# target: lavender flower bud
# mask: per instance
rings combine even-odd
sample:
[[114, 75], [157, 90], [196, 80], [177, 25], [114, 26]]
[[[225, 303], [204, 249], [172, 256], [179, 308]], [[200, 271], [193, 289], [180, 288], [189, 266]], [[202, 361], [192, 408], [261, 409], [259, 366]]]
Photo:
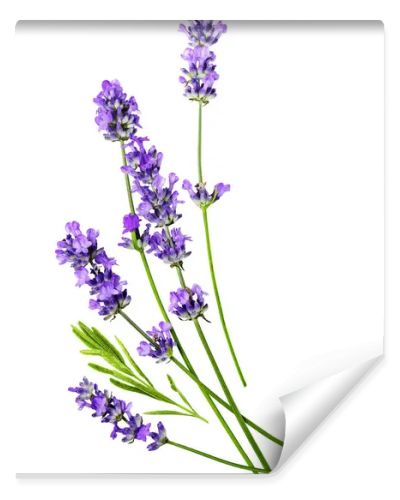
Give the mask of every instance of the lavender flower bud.
[[186, 251], [186, 241], [191, 241], [191, 238], [182, 234], [181, 228], [173, 228], [169, 233], [164, 229], [160, 232], [155, 232], [149, 239], [149, 248], [148, 253], [153, 253], [164, 262], [173, 266], [178, 266], [182, 268], [182, 260], [190, 255], [191, 251]]
[[56, 256], [60, 264], [69, 263], [71, 267], [75, 270], [75, 276], [77, 280], [76, 286], [88, 285], [90, 288], [90, 295], [96, 296], [89, 301], [89, 308], [95, 310], [106, 319], [114, 318], [116, 314], [130, 303], [131, 299], [125, 287], [127, 281], [121, 281], [120, 276], [113, 272], [113, 266], [116, 265], [116, 260], [107, 256], [106, 251], [102, 248], [98, 248], [97, 239], [99, 232], [93, 229], [89, 229], [85, 235], [81, 232], [79, 223], [75, 221], [66, 225], [66, 229], [68, 233], [65, 238], [57, 243]]
[[195, 204], [202, 208], [207, 208], [222, 197], [223, 194], [230, 191], [230, 185], [228, 184], [219, 183], [215, 185], [213, 192], [209, 193], [206, 188], [206, 182], [196, 184], [193, 190], [193, 186], [188, 180], [184, 180], [182, 186], [184, 190], [188, 191], [190, 197]]
[[204, 313], [208, 308], [208, 304], [205, 304], [204, 295], [208, 295], [201, 288], [199, 285], [195, 284], [190, 288], [180, 288], [174, 292], [170, 292], [170, 304], [169, 309], [172, 313], [177, 315], [182, 320], [192, 320], [200, 317], [204, 317]]
[[162, 321], [159, 324], [159, 329], [153, 327], [151, 331], [147, 331], [154, 341], [154, 344], [144, 341], [142, 341], [137, 349], [140, 356], [148, 356], [157, 359], [157, 363], [169, 360], [173, 353], [174, 342], [171, 336], [171, 330], [172, 326], [168, 323]]
[[[99, 391], [97, 384], [90, 383], [85, 376], [82, 382], [80, 382], [78, 387], [71, 387], [67, 390], [78, 394], [75, 400], [78, 405], [78, 409], [81, 410], [86, 407], [94, 410], [93, 417], [100, 417], [102, 422], [114, 424], [110, 437], [114, 440], [119, 433], [123, 436], [122, 441], [130, 444], [137, 440], [146, 441], [148, 436], [154, 438], [151, 434], [158, 436], [159, 434], [150, 432], [150, 428], [151, 424], [143, 424], [143, 418], [140, 414], [132, 415], [131, 410], [132, 403], [127, 403], [123, 400], [119, 400], [107, 391]], [[154, 446], [150, 449], [157, 449], [153, 442], [148, 446]], [[165, 429], [163, 425], [164, 433], [165, 435]]]
[[158, 428], [158, 432], [150, 432], [150, 436], [154, 441], [154, 442], [148, 445], [147, 448], [150, 452], [156, 450], [168, 442], [167, 433], [166, 435], [166, 430], [162, 422], [158, 422], [157, 426]]
[[188, 66], [181, 69], [183, 76], [180, 76], [179, 80], [184, 86], [184, 95], [191, 100], [199, 102], [204, 105], [208, 103], [212, 98], [216, 97], [216, 91], [214, 87], [214, 82], [220, 77], [216, 71], [215, 55], [209, 48], [213, 44], [217, 43], [221, 35], [227, 31], [227, 25], [219, 21], [191, 21], [188, 25], [182, 24], [179, 27], [179, 31], [186, 33], [189, 39], [189, 46], [182, 55]]
[[111, 81], [106, 80], [102, 82], [102, 90], [93, 101], [98, 105], [95, 119], [100, 131], [104, 131], [103, 135], [106, 140], [117, 141], [126, 141], [135, 133], [140, 126], [137, 102], [133, 96], [128, 99], [121, 86], [118, 80]]
[[157, 174], [150, 185], [143, 185], [136, 179], [134, 183], [133, 191], [139, 193], [142, 201], [138, 207], [138, 213], [150, 222], [155, 224], [158, 227], [167, 226], [173, 223], [181, 217], [181, 214], [177, 214], [177, 205], [184, 202], [178, 200], [179, 192], [174, 190], [174, 186], [179, 179], [176, 174], [170, 173], [168, 179], [168, 185], [166, 185], [166, 179]]
[[221, 21], [201, 20], [197, 20], [193, 21], [189, 21], [187, 25], [183, 24], [183, 23], [179, 25], [179, 31], [186, 33], [189, 39], [189, 43], [191, 46], [202, 45], [210, 46], [216, 43], [219, 39], [221, 35], [227, 31], [227, 25]]

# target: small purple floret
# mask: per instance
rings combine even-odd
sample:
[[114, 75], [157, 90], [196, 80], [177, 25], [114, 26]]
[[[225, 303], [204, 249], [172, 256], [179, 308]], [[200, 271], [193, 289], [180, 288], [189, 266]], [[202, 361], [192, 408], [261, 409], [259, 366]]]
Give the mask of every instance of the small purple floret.
[[169, 360], [173, 353], [174, 342], [171, 336], [171, 330], [172, 326], [168, 323], [161, 321], [159, 324], [159, 329], [153, 327], [151, 331], [147, 331], [148, 335], [154, 340], [154, 344], [146, 341], [142, 341], [137, 349], [140, 356], [148, 356], [157, 359], [157, 363]]
[[176, 265], [182, 268], [182, 260], [190, 255], [192, 253], [186, 250], [186, 241], [191, 241], [191, 237], [183, 235], [183, 234], [180, 228], [173, 228], [169, 233], [165, 228], [160, 232], [155, 232], [149, 239], [149, 248], [148, 253], [152, 253], [164, 262], [172, 266]]
[[204, 317], [204, 313], [208, 308], [208, 304], [205, 303], [204, 295], [208, 295], [201, 288], [199, 285], [195, 284], [190, 288], [180, 288], [174, 292], [170, 292], [170, 305], [169, 309], [173, 314], [177, 315], [180, 320], [192, 320], [200, 317]]
[[210, 193], [207, 191], [205, 182], [196, 184], [193, 189], [193, 185], [187, 180], [183, 180], [182, 188], [188, 192], [190, 197], [195, 204], [201, 207], [208, 207], [220, 199], [223, 195], [225, 193], [230, 191], [230, 185], [228, 184], [219, 183], [215, 185], [214, 190]]
[[150, 436], [154, 441], [154, 442], [148, 445], [147, 448], [150, 452], [156, 450], [168, 442], [167, 433], [166, 435], [166, 430], [162, 422], [158, 422], [157, 426], [158, 428], [158, 432], [150, 432]]

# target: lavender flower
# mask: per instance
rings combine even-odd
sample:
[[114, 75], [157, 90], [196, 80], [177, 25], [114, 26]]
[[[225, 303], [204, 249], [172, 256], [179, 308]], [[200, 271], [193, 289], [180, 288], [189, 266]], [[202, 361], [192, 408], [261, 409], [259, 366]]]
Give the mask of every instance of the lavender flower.
[[129, 304], [131, 300], [126, 288], [123, 287], [128, 283], [121, 280], [120, 276], [113, 272], [113, 266], [116, 265], [116, 260], [107, 256], [104, 248], [98, 248], [97, 237], [100, 233], [93, 229], [89, 229], [85, 236], [80, 229], [79, 223], [75, 221], [66, 224], [66, 228], [67, 234], [65, 238], [57, 243], [56, 256], [60, 264], [69, 263], [71, 267], [75, 270], [75, 276], [77, 279], [77, 286], [89, 285], [90, 289], [90, 295], [96, 296], [89, 301], [89, 309], [98, 310], [99, 315], [107, 319], [113, 318], [118, 312]]
[[179, 31], [186, 33], [189, 39], [189, 46], [181, 56], [187, 63], [189, 67], [181, 69], [183, 76], [180, 76], [179, 81], [185, 86], [184, 95], [191, 100], [198, 101], [204, 105], [208, 103], [212, 98], [216, 97], [216, 91], [214, 87], [214, 82], [220, 77], [216, 71], [215, 58], [215, 54], [211, 51], [209, 47], [217, 42], [222, 34], [227, 31], [227, 25], [219, 21], [190, 21], [188, 25], [182, 24], [179, 27]]
[[134, 97], [127, 98], [127, 94], [123, 92], [122, 87], [118, 80], [111, 81], [106, 80], [102, 82], [102, 90], [93, 101], [98, 105], [95, 119], [100, 131], [104, 131], [104, 138], [113, 141], [126, 141], [133, 135], [140, 126], [139, 122], [138, 107], [137, 103]]
[[142, 200], [138, 207], [138, 213], [145, 218], [151, 223], [153, 223], [158, 227], [167, 226], [173, 223], [181, 217], [181, 214], [177, 214], [177, 205], [182, 202], [178, 200], [179, 193], [173, 189], [179, 178], [176, 174], [170, 173], [168, 179], [168, 185], [166, 185], [166, 179], [159, 175], [156, 176], [150, 185], [143, 185], [137, 180], [134, 181], [134, 186], [133, 191], [138, 192]]
[[191, 238], [183, 234], [180, 228], [173, 228], [169, 233], [165, 228], [160, 232], [155, 232], [149, 239], [149, 248], [148, 253], [153, 253], [160, 259], [172, 266], [178, 266], [182, 268], [182, 260], [190, 255], [191, 251], [186, 251], [186, 241], [191, 241]]
[[181, 68], [183, 75], [179, 77], [179, 81], [184, 85], [184, 96], [190, 100], [199, 102], [203, 104], [208, 104], [211, 99], [216, 97], [216, 90], [214, 86], [215, 81], [219, 79], [219, 75], [216, 71], [216, 65], [214, 64], [215, 56], [214, 52], [210, 51], [207, 46], [197, 46], [193, 48], [186, 48], [181, 57], [187, 62], [188, 68]]
[[65, 239], [57, 243], [56, 256], [59, 263], [60, 264], [70, 263], [74, 269], [79, 269], [86, 266], [94, 257], [97, 250], [97, 237], [99, 233], [93, 229], [89, 229], [86, 234], [86, 236], [81, 232], [79, 222], [73, 221], [66, 224], [65, 228], [67, 233], [67, 235]]
[[208, 295], [201, 289], [199, 285], [195, 284], [190, 288], [180, 288], [174, 292], [170, 292], [170, 305], [169, 310], [178, 316], [182, 320], [192, 320], [200, 317], [204, 317], [204, 312], [208, 309], [208, 305], [205, 302], [204, 295]]
[[158, 428], [158, 432], [150, 432], [150, 436], [154, 441], [154, 442], [148, 445], [147, 448], [150, 452], [156, 450], [165, 444], [168, 443], [168, 439], [166, 434], [166, 430], [162, 422], [158, 422], [157, 426]]
[[159, 324], [159, 329], [153, 326], [152, 330], [147, 332], [151, 336], [155, 344], [144, 341], [142, 341], [137, 349], [140, 356], [148, 356], [157, 359], [157, 363], [169, 360], [172, 355], [174, 343], [171, 334], [171, 330], [172, 326], [168, 323], [161, 321]]
[[227, 25], [221, 21], [201, 20], [197, 20], [188, 22], [188, 25], [182, 24], [179, 25], [179, 31], [186, 33], [189, 39], [189, 43], [191, 46], [202, 45], [210, 46], [216, 43], [219, 39], [221, 35], [227, 31]]
[[184, 180], [182, 186], [184, 190], [188, 191], [190, 197], [195, 204], [203, 208], [207, 208], [208, 207], [221, 198], [223, 194], [230, 191], [230, 185], [228, 184], [219, 183], [215, 185], [213, 192], [209, 193], [206, 188], [206, 182], [196, 184], [194, 188], [192, 184], [188, 180]]
[[128, 165], [121, 167], [121, 171], [134, 177], [142, 184], [151, 184], [160, 171], [163, 155], [160, 151], [159, 153], [154, 145], [147, 150], [145, 147], [144, 143], [149, 140], [147, 137], [139, 137], [133, 136], [131, 142], [127, 143], [125, 148]]
[[86, 377], [80, 382], [78, 387], [69, 387], [68, 390], [78, 394], [75, 400], [78, 405], [78, 409], [81, 410], [86, 407], [94, 410], [93, 417], [100, 417], [102, 422], [114, 424], [110, 437], [114, 440], [120, 433], [123, 437], [122, 442], [132, 443], [136, 440], [146, 441], [148, 436], [155, 433], [150, 433], [150, 428], [151, 424], [143, 424], [143, 418], [140, 414], [132, 415], [131, 410], [132, 403], [128, 403], [113, 396], [107, 391], [99, 391], [97, 384], [90, 383]]
[[[132, 240], [132, 238], [129, 238], [122, 236], [122, 240], [118, 245], [125, 248], [130, 249], [145, 248], [148, 246], [150, 239], [150, 229], [151, 225], [150, 224], [146, 224], [146, 228], [139, 237], [137, 235], [136, 248]], [[123, 230], [123, 234], [128, 231]]]

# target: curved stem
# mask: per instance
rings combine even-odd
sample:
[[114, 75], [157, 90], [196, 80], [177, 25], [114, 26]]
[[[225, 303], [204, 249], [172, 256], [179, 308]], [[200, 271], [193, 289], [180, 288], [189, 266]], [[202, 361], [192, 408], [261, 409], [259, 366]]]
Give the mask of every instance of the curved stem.
[[183, 444], [168, 440], [166, 444], [169, 444], [176, 447], [204, 457], [230, 466], [246, 470], [253, 472], [259, 473], [259, 472], [263, 473], [267, 472], [265, 470], [253, 467], [253, 468], [223, 459], [202, 451], [193, 448]]
[[194, 319], [193, 322], [199, 335], [199, 337], [205, 350], [216, 375], [219, 381], [223, 391], [236, 417], [239, 424], [260, 461], [267, 472], [271, 471], [270, 467], [257, 443], [248, 428], [237, 406], [220, 370], [200, 325], [198, 319]]
[[[240, 367], [238, 359], [234, 349], [226, 323], [215, 273], [215, 269], [213, 260], [207, 213], [207, 207], [202, 207], [203, 222], [205, 235], [209, 267], [214, 293], [216, 299], [219, 316], [229, 350], [233, 361], [240, 379], [245, 388], [247, 385], [246, 380]], [[199, 103], [198, 118], [198, 145], [197, 149], [198, 165], [198, 182], [203, 184], [202, 161], [202, 103]]]

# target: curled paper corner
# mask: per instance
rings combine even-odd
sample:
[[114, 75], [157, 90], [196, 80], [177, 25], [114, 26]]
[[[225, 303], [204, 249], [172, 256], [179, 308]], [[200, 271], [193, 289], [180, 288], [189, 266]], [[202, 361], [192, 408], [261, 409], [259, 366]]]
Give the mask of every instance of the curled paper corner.
[[273, 472], [277, 472], [303, 443], [340, 403], [348, 394], [369, 372], [376, 367], [383, 358], [382, 354], [354, 366], [318, 380], [298, 390], [284, 395], [279, 398], [283, 409], [284, 427], [284, 443], [279, 457], [274, 458]]

